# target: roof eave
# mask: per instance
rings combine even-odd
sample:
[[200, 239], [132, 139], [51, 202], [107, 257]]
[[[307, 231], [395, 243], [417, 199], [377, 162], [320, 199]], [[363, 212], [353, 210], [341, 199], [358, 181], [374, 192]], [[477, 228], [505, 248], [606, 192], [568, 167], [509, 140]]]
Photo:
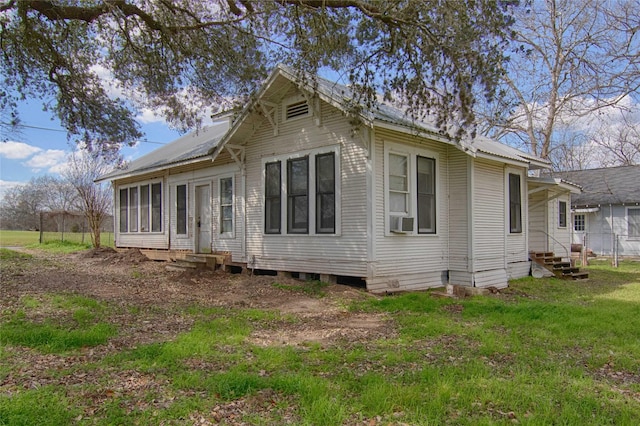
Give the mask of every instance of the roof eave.
[[129, 172], [125, 172], [111, 176], [100, 177], [93, 182], [98, 183], [108, 181], [112, 181], [116, 180], [129, 178], [152, 173], [163, 170], [197, 163], [202, 162], [208, 161], [211, 156], [212, 155], [208, 154], [207, 155], [182, 161], [178, 161], [173, 163], [169, 163], [157, 166], [144, 169], [141, 169]]

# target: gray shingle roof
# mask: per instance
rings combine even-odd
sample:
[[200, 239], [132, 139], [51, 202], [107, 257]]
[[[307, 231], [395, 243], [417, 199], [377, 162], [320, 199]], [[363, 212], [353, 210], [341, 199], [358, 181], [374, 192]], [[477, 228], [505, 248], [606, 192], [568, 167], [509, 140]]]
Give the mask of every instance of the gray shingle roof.
[[130, 175], [141, 174], [169, 166], [206, 158], [210, 152], [218, 143], [226, 133], [229, 128], [228, 120], [201, 128], [197, 131], [189, 133], [129, 163], [123, 168], [115, 170], [105, 175], [101, 176], [99, 180], [107, 180]]
[[584, 189], [582, 194], [572, 195], [572, 205], [580, 207], [587, 206], [593, 206], [605, 204], [634, 204], [640, 202], [640, 165], [634, 166], [627, 166], [595, 169], [563, 172], [554, 172], [554, 176], [580, 185]]

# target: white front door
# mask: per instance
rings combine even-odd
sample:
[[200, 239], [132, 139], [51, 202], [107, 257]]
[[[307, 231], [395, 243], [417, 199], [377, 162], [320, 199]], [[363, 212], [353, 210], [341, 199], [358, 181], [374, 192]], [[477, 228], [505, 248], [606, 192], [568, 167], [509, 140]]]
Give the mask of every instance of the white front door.
[[587, 225], [587, 213], [574, 213], [572, 216], [572, 222], [571, 224], [573, 232], [572, 233], [572, 244], [583, 244], [586, 233]]
[[210, 185], [201, 185], [195, 187], [196, 215], [196, 227], [197, 231], [196, 244], [196, 253], [211, 253], [211, 208]]

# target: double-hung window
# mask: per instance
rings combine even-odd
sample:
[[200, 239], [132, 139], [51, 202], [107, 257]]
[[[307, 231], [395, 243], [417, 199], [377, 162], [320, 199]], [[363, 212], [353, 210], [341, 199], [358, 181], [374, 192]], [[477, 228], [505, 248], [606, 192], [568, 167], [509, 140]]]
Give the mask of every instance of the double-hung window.
[[305, 234], [309, 232], [308, 221], [309, 212], [308, 199], [309, 157], [304, 157], [300, 158], [290, 159], [287, 162], [287, 233]]
[[390, 143], [386, 153], [386, 181], [388, 186], [386, 196], [389, 219], [389, 231], [395, 234], [415, 233], [420, 234], [436, 234], [436, 203], [437, 199], [436, 188], [436, 155], [423, 155], [425, 151]]
[[417, 158], [417, 215], [418, 233], [435, 233], [435, 185], [436, 181], [435, 176], [435, 159], [419, 156]]
[[231, 235], [233, 232], [233, 216], [234, 218], [233, 209], [233, 180], [232, 176], [227, 178], [220, 178], [220, 233], [222, 234]]
[[522, 207], [521, 190], [521, 174], [509, 173], [508, 178], [509, 206], [509, 219], [510, 233], [522, 233], [522, 215], [521, 211]]
[[640, 239], [640, 208], [628, 208], [627, 211], [628, 235], [628, 238]]
[[119, 231], [122, 233], [153, 232], [162, 232], [162, 186], [160, 182], [138, 185], [120, 188], [118, 200], [119, 204]]
[[187, 235], [187, 184], [176, 185], [176, 233], [179, 235]]
[[567, 224], [567, 202], [565, 201], [559, 201], [558, 204], [558, 227], [562, 228], [566, 228]]
[[281, 234], [281, 162], [279, 161], [267, 163], [265, 166], [265, 234]]
[[330, 152], [315, 156], [316, 194], [316, 233], [335, 233], [335, 228], [335, 152]]
[[409, 156], [392, 153], [389, 153], [389, 210], [391, 214], [407, 214], [409, 202], [409, 181], [408, 170]]
[[285, 233], [290, 235], [303, 234], [336, 234], [337, 172], [337, 161], [338, 157], [335, 150], [323, 151], [310, 151], [303, 156], [285, 157], [264, 163], [264, 234], [278, 234]]

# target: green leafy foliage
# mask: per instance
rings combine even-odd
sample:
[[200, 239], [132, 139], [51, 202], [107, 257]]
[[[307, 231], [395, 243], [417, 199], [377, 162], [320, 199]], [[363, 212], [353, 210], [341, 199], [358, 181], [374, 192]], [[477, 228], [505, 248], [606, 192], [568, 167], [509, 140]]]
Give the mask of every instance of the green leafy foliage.
[[[512, 20], [509, 10], [516, 2], [485, 0], [470, 2], [459, 1], [413, 0], [400, 2], [291, 0], [279, 2], [251, 2], [236, 0], [203, 2], [191, 0], [151, 3], [129, 1], [68, 4], [50, 1], [11, 0], [1, 4], [0, 27], [3, 56], [0, 76], [6, 89], [0, 92], [0, 108], [14, 112], [20, 99], [36, 97], [56, 101], [46, 104], [58, 117], [71, 136], [104, 153], [116, 151], [121, 143], [133, 144], [141, 135], [134, 119], [136, 108], [147, 107], [161, 110], [169, 121], [182, 129], [193, 128], [199, 123], [201, 109], [213, 105], [222, 108], [245, 102], [276, 63], [284, 63], [300, 70], [302, 80], [322, 69], [333, 70], [355, 89], [357, 98], [369, 106], [376, 104], [376, 92], [397, 96], [408, 104], [412, 117], [423, 117], [427, 111], [434, 112], [443, 130], [459, 133], [451, 124], [473, 125], [473, 109], [476, 93], [493, 98]], [[100, 77], [108, 74], [127, 98], [112, 96]]]

